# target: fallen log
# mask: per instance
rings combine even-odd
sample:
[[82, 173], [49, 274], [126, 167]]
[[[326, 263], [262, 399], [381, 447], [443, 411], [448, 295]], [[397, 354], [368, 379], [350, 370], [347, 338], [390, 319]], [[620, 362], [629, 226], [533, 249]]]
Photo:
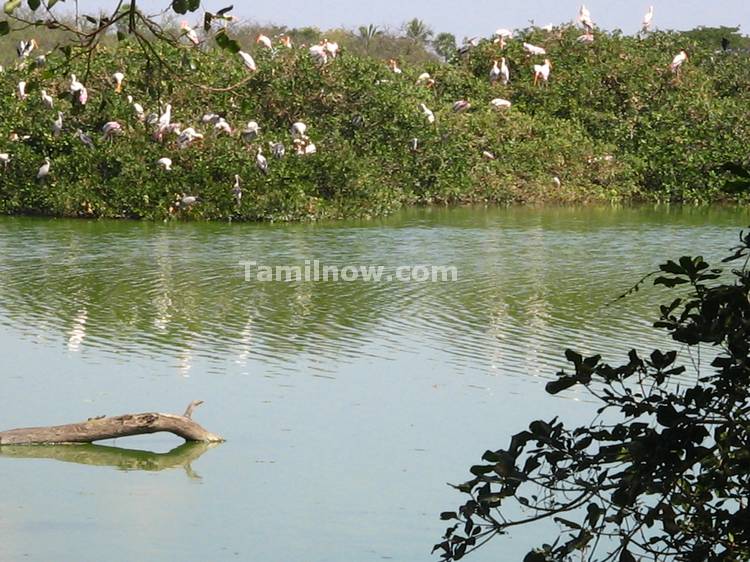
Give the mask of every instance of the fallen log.
[[21, 428], [0, 432], [0, 445], [39, 445], [89, 443], [101, 440], [161, 432], [170, 432], [188, 441], [197, 442], [220, 442], [224, 439], [208, 431], [191, 419], [193, 409], [203, 403], [194, 400], [187, 408], [183, 415], [156, 413], [127, 414], [115, 417], [103, 417], [69, 425]]

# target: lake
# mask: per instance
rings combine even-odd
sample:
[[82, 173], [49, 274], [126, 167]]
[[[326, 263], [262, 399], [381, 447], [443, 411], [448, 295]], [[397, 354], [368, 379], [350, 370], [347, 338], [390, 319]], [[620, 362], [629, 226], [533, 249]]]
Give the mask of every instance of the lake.
[[[626, 300], [613, 301], [667, 258], [696, 253], [718, 262], [750, 220], [746, 208], [643, 208], [416, 209], [379, 221], [294, 225], [195, 224], [0, 218], [0, 354], [2, 361], [0, 428], [68, 423], [96, 416], [151, 411], [181, 413], [192, 399], [205, 400], [193, 418], [228, 441], [216, 447], [179, 447], [181, 440], [164, 434], [103, 442], [101, 447], [0, 449], [4, 492], [0, 497], [0, 560], [252, 560], [323, 561], [428, 560], [446, 525], [437, 516], [464, 501], [446, 482], [461, 483], [485, 450], [501, 448], [533, 419], [560, 416], [575, 423], [590, 420], [595, 406], [574, 389], [557, 398], [546, 395], [543, 386], [563, 365], [566, 347], [616, 360], [631, 350], [668, 349], [671, 343], [649, 325], [669, 293], [650, 284]], [[304, 267], [315, 262], [331, 267], [383, 267], [381, 280], [260, 280], [260, 267]], [[476, 553], [472, 560], [519, 559], [542, 540], [537, 530], [521, 529]], [[395, 279], [398, 268], [420, 275], [432, 267], [453, 268], [458, 278], [421, 281]]]

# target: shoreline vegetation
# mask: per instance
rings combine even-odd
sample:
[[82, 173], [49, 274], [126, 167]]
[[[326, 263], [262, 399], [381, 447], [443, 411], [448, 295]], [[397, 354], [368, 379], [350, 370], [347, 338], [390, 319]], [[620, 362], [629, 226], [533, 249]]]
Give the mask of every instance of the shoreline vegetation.
[[[1, 214], [116, 218], [289, 221], [382, 216], [406, 206], [479, 204], [698, 203], [745, 200], [744, 170], [750, 169], [750, 57], [736, 29], [729, 46], [715, 40], [734, 31], [730, 28], [684, 32], [645, 32], [636, 36], [566, 25], [513, 31], [513, 36], [477, 39], [457, 49], [448, 34], [434, 35], [416, 19], [400, 35], [371, 27], [358, 32], [251, 28], [229, 25], [226, 33], [206, 34], [196, 28], [197, 45], [178, 24], [164, 24], [179, 45], [152, 40], [147, 48], [127, 34], [107, 34], [88, 57], [62, 44], [60, 31], [11, 31], [0, 39], [0, 102], [0, 210]], [[38, 42], [25, 58], [9, 54], [20, 40]], [[530, 54], [528, 44], [545, 49], [546, 54]], [[674, 69], [681, 52], [686, 58]]]

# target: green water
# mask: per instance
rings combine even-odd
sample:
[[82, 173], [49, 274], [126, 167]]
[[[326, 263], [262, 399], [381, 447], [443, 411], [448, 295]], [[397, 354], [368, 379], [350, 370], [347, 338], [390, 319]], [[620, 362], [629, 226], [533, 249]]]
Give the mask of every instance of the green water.
[[[180, 439], [161, 435], [124, 439], [72, 450], [1, 448], [0, 560], [256, 560], [313, 561], [426, 560], [445, 527], [437, 515], [462, 499], [444, 483], [465, 481], [468, 468], [488, 448], [500, 448], [533, 417], [560, 415], [575, 422], [589, 420], [594, 406], [573, 391], [560, 399], [546, 396], [542, 385], [563, 365], [562, 352], [568, 347], [617, 359], [632, 348], [670, 347], [657, 331], [647, 329], [665, 292], [651, 288], [615, 305], [608, 304], [667, 257], [699, 252], [711, 259], [722, 257], [750, 216], [745, 209], [638, 209], [417, 210], [377, 222], [295, 225], [166, 224], [0, 218], [0, 428], [66, 423], [98, 415], [157, 410], [180, 413], [193, 398], [206, 401], [194, 418], [228, 440], [219, 447], [180, 447]], [[246, 281], [241, 261], [272, 265], [304, 265], [306, 259], [339, 266], [453, 266], [459, 274], [456, 282], [272, 282]], [[521, 530], [478, 553], [473, 560], [514, 559], [540, 536]]]

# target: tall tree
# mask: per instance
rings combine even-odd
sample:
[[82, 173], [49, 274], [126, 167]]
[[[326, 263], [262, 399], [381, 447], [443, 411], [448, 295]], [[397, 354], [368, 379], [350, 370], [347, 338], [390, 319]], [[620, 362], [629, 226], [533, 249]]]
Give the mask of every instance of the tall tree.
[[433, 31], [429, 28], [425, 22], [417, 18], [414, 18], [405, 24], [404, 29], [406, 37], [416, 44], [424, 46], [428, 42], [433, 35]]
[[371, 24], [367, 26], [360, 26], [358, 29], [358, 33], [357, 38], [362, 44], [366, 53], [369, 53], [370, 45], [373, 40], [377, 37], [382, 35], [384, 33], [375, 25]]
[[432, 46], [436, 53], [446, 61], [450, 59], [455, 53], [457, 49], [456, 38], [454, 34], [443, 32], [438, 34], [432, 42]]

